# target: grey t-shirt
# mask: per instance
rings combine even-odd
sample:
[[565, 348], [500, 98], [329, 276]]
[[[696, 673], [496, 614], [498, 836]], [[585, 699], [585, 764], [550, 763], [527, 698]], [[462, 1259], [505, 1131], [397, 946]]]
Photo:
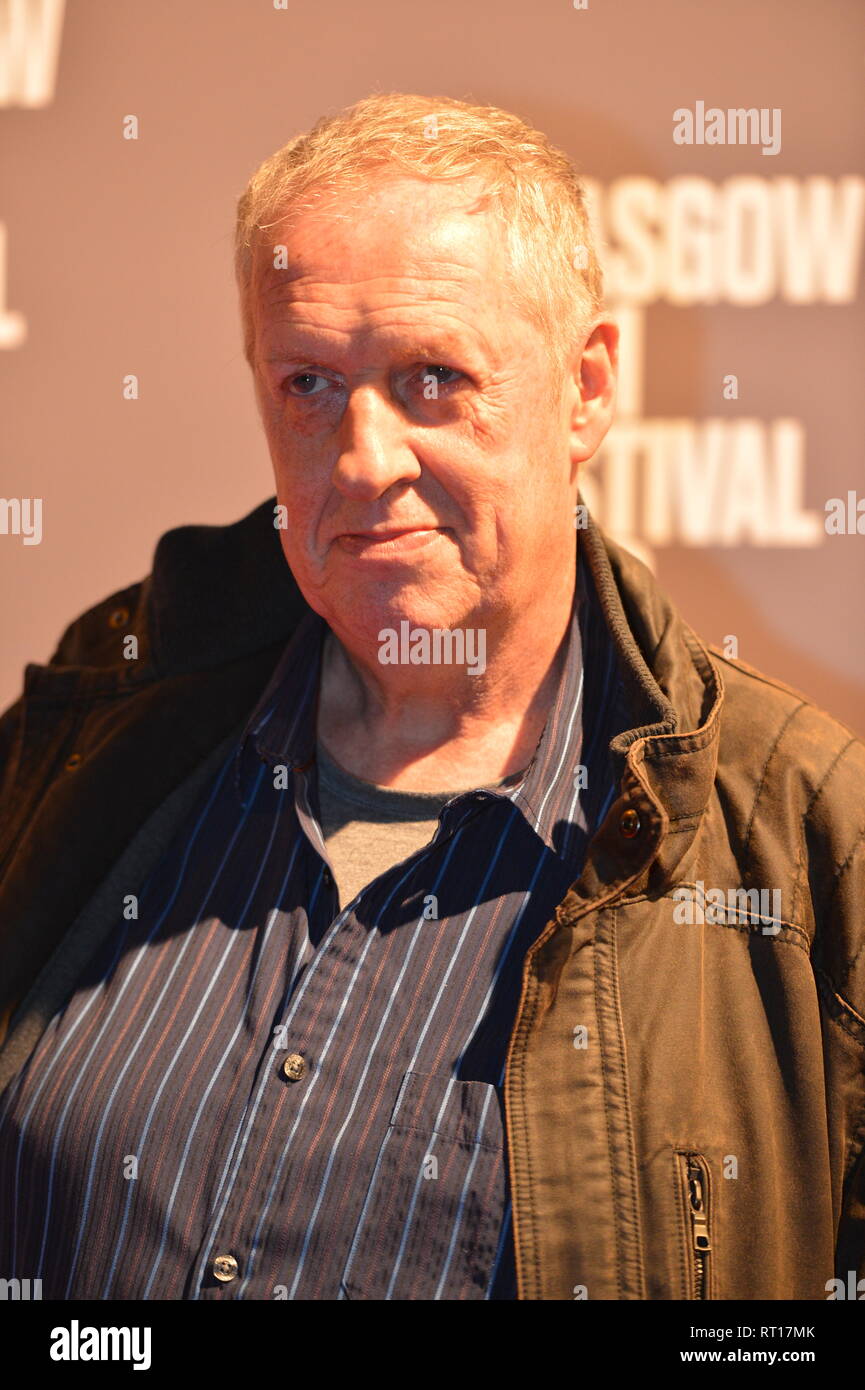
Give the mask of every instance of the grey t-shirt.
[[[340, 906], [345, 906], [370, 882], [395, 864], [409, 857], [431, 840], [437, 828], [439, 813], [447, 801], [465, 791], [474, 790], [474, 786], [435, 792], [413, 792], [380, 786], [349, 773], [330, 757], [321, 742], [317, 740], [316, 753], [322, 830], [338, 889]], [[516, 784], [523, 776], [522, 772], [485, 785], [497, 787]]]

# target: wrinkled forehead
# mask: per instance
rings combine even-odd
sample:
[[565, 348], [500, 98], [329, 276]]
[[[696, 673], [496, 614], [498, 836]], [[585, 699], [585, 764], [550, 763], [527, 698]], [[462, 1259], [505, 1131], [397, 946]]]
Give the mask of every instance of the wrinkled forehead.
[[255, 250], [253, 277], [254, 293], [267, 299], [273, 291], [283, 291], [290, 299], [292, 284], [300, 287], [314, 283], [339, 287], [382, 278], [424, 285], [424, 292], [434, 292], [437, 283], [445, 294], [480, 280], [492, 288], [504, 280], [508, 261], [504, 224], [498, 214], [494, 199], [486, 195], [476, 180], [445, 183], [402, 178], [353, 190], [334, 191], [306, 197], [301, 203], [274, 217], [260, 232]]

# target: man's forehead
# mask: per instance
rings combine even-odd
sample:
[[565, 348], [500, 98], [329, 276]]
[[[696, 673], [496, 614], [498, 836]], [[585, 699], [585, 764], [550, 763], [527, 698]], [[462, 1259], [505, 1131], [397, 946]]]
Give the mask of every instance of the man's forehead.
[[451, 286], [467, 285], [494, 272], [498, 279], [505, 250], [502, 225], [490, 210], [478, 210], [478, 200], [441, 186], [420, 185], [414, 180], [371, 190], [363, 199], [340, 200], [334, 197], [323, 205], [294, 211], [281, 227], [278, 221], [258, 243], [256, 263], [260, 293], [286, 288], [305, 283], [338, 286], [377, 279], [403, 281], [409, 291], [413, 282], [428, 283], [431, 294], [445, 296]]
[[350, 332], [358, 347], [365, 338], [397, 344], [404, 355], [421, 357], [435, 350], [461, 349], [466, 353], [484, 352], [487, 357], [498, 357], [492, 341], [499, 338], [512, 311], [504, 294], [500, 272], [491, 279], [481, 269], [433, 259], [370, 267], [365, 275], [363, 266], [334, 266], [325, 262], [312, 266], [290, 262], [284, 267], [264, 265], [254, 292], [256, 314], [267, 339], [279, 355], [279, 345], [291, 342], [298, 350], [324, 332], [328, 337]]
[[273, 256], [262, 260], [254, 282], [256, 295], [264, 304], [309, 305], [318, 301], [348, 305], [360, 296], [390, 296], [394, 303], [422, 299], [433, 303], [454, 301], [470, 290], [485, 291], [489, 298], [490, 278], [483, 266], [474, 267], [430, 257], [417, 259], [407, 253], [403, 261], [363, 266], [356, 261], [336, 263], [326, 257], [316, 262], [302, 258], [281, 258], [276, 251]]
[[313, 208], [294, 209], [286, 225], [274, 224], [259, 245], [253, 284], [253, 298], [266, 355], [279, 357], [289, 342], [300, 352], [321, 333], [337, 342], [346, 331], [357, 348], [368, 334], [380, 345], [390, 339], [404, 356], [409, 338], [419, 358], [434, 349], [460, 348], [496, 361], [510, 333], [507, 321], [513, 318], [502, 224], [473, 186], [432, 184], [415, 180], [404, 180], [344, 200], [336, 196]]
[[259, 341], [263, 359], [276, 362], [302, 356], [318, 357], [323, 352], [362, 357], [367, 349], [406, 361], [447, 359], [457, 355], [463, 365], [483, 370], [499, 363], [504, 346], [494, 331], [487, 332], [483, 314], [472, 313], [468, 306], [454, 311], [453, 305], [443, 317], [426, 298], [407, 299], [383, 312], [366, 313], [355, 305], [343, 306], [300, 300], [293, 304], [282, 296], [269, 301], [259, 300]]

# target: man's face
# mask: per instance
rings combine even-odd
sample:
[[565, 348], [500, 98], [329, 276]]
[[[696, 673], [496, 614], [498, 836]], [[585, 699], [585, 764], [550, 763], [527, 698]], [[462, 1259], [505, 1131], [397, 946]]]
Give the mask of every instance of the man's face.
[[260, 254], [253, 283], [255, 388], [275, 472], [277, 500], [287, 508], [288, 526], [280, 534], [286, 558], [305, 598], [349, 647], [376, 643], [379, 631], [404, 619], [424, 628], [487, 627], [490, 638], [541, 598], [573, 562], [576, 471], [572, 433], [573, 389], [557, 389], [543, 338], [508, 299], [502, 230], [491, 213], [467, 214], [473, 187], [400, 179], [373, 188], [358, 210], [336, 203], [303, 215], [286, 234], [288, 269], [275, 270], [266, 252]]

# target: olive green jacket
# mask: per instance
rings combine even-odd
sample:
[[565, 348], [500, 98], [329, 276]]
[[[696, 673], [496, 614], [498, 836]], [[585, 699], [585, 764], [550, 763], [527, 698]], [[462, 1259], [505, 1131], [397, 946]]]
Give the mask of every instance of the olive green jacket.
[[[865, 748], [847, 729], [783, 684], [710, 650], [687, 627], [646, 568], [591, 524], [579, 533], [625, 673], [634, 726], [611, 745], [621, 792], [589, 847], [586, 866], [525, 958], [522, 996], [510, 1041], [505, 1086], [506, 1126], [520, 1298], [529, 1299], [826, 1299], [837, 1277], [848, 1290], [865, 1275]], [[150, 576], [102, 602], [70, 625], [48, 665], [27, 665], [23, 695], [0, 720], [0, 1008], [11, 1022], [0, 1055], [0, 1089], [16, 1074], [117, 918], [118, 902], [145, 878], [251, 710], [305, 607], [281, 552], [270, 499], [232, 527], [181, 527], [161, 537]]]

